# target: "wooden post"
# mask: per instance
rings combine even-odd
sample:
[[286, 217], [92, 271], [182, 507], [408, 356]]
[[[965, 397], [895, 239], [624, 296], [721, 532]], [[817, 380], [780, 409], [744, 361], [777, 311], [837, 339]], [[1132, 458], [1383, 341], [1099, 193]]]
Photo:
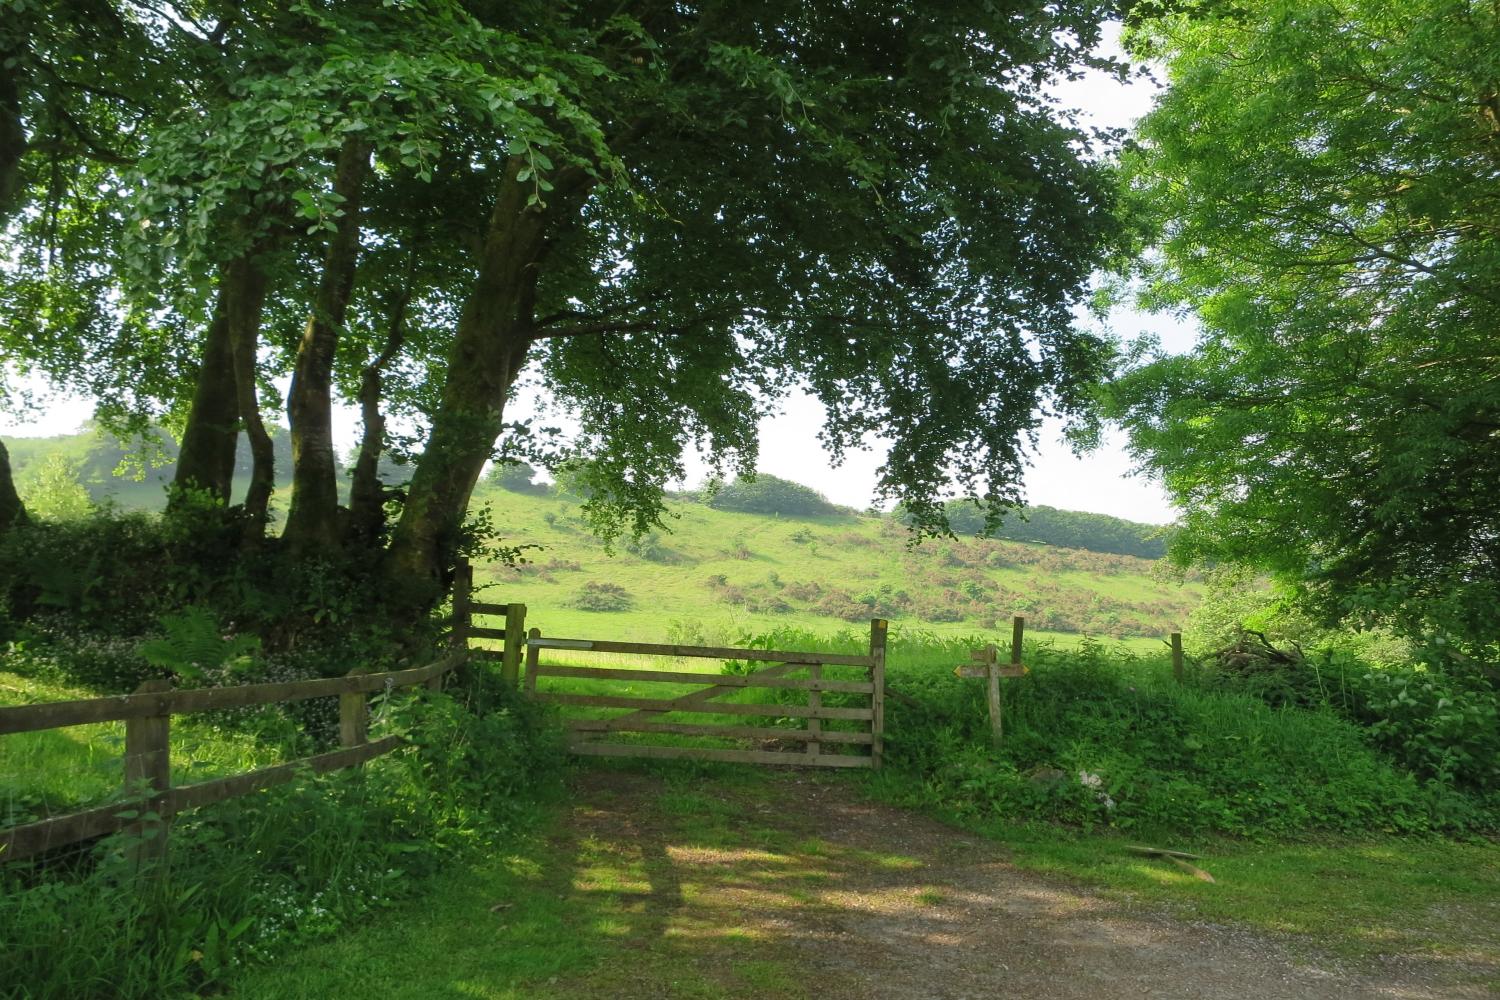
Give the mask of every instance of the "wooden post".
[[[126, 718], [124, 768], [124, 780], [127, 794], [150, 793], [138, 806], [143, 818], [125, 829], [136, 837], [129, 851], [130, 860], [137, 869], [165, 859], [168, 823], [165, 794], [170, 788], [170, 712], [156, 715]], [[162, 693], [171, 690], [170, 681], [150, 680], [139, 685], [134, 694]], [[147, 812], [157, 812], [157, 819], [149, 820], [144, 817]]]
[[[1003, 740], [1003, 707], [999, 682], [1002, 674], [999, 664], [992, 657], [989, 667], [987, 678], [987, 697], [994, 745], [999, 746]], [[1025, 620], [1024, 616], [1015, 615], [1013, 622], [1010, 664], [1013, 670], [1021, 667]]]
[[[810, 737], [806, 743], [805, 750], [806, 755], [810, 757], [818, 757], [821, 753], [821, 719], [815, 716], [809, 716], [807, 723], [807, 731]], [[814, 711], [822, 709], [822, 692], [811, 688], [808, 692], [808, 708]], [[820, 680], [822, 676], [822, 664], [809, 664], [808, 669], [809, 679], [815, 681]]]
[[[339, 721], [340, 747], [350, 748], [361, 745], [368, 741], [369, 710], [366, 694], [362, 692], [347, 692], [339, 694]], [[350, 677], [362, 672], [362, 668], [355, 668], [348, 673]]]
[[518, 682], [525, 629], [526, 605], [517, 603], [507, 603], [505, 631], [501, 675], [503, 681], [513, 686]]
[[473, 582], [472, 566], [466, 559], [457, 564], [454, 583], [452, 640], [456, 646], [466, 642], [468, 629], [471, 623], [470, 605]]
[[[536, 675], [540, 654], [540, 647], [533, 645], [528, 645], [526, 655], [526, 669], [524, 681], [525, 688], [528, 693], [534, 693], [536, 686]], [[527, 634], [529, 639], [541, 639], [541, 631], [537, 628], [531, 628]]]
[[872, 661], [870, 673], [873, 689], [871, 698], [872, 718], [872, 744], [871, 748], [872, 768], [877, 769], [881, 768], [883, 753], [884, 704], [886, 652], [888, 621], [880, 619], [871, 619], [870, 654]]
[[1176, 682], [1181, 684], [1184, 680], [1184, 656], [1181, 632], [1173, 632], [1170, 636], [1173, 675]]

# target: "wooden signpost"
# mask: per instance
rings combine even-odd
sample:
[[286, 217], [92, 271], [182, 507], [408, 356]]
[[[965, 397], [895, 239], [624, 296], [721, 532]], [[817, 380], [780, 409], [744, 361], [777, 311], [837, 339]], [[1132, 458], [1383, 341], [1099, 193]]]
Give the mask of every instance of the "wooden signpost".
[[987, 696], [993, 743], [998, 745], [1003, 737], [1003, 720], [999, 681], [1003, 677], [1019, 677], [1029, 673], [1029, 668], [1021, 663], [1021, 654], [1025, 620], [1023, 616], [1014, 616], [1010, 663], [999, 663], [998, 652], [994, 644], [970, 652], [973, 663], [960, 665], [954, 669], [955, 675], [961, 677], [981, 677], [987, 679]]

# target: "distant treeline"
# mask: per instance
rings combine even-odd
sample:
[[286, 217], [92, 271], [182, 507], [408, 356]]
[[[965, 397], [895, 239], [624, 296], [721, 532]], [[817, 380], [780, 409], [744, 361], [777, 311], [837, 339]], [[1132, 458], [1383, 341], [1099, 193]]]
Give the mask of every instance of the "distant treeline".
[[[1168, 529], [1099, 514], [1064, 510], [1036, 505], [1008, 518], [993, 537], [1004, 539], [1152, 559], [1162, 558], [1166, 550]], [[751, 480], [740, 478], [726, 484], [706, 500], [715, 509], [794, 517], [811, 517], [853, 513], [847, 508], [837, 507], [812, 488], [762, 473]], [[956, 500], [946, 505], [950, 526], [957, 535], [978, 535], [984, 528], [984, 516], [975, 504]], [[905, 519], [898, 508], [896, 516]]]
[[[1166, 552], [1169, 529], [1162, 526], [1139, 523], [1096, 513], [1063, 510], [1047, 506], [1027, 507], [1023, 515], [1010, 515], [994, 534], [996, 538], [1154, 559], [1161, 558]], [[955, 533], [961, 535], [978, 535], [984, 528], [984, 518], [977, 506], [968, 502], [953, 502], [946, 507], [950, 524]]]

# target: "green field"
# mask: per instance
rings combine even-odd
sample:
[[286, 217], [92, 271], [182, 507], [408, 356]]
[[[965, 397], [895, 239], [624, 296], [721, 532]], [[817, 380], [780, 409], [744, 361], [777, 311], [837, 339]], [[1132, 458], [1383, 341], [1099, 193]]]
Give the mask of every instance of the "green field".
[[[483, 565], [475, 570], [480, 599], [497, 602], [521, 601], [528, 605], [528, 623], [549, 635], [718, 643], [789, 627], [819, 632], [862, 631], [870, 617], [888, 617], [896, 632], [927, 632], [943, 635], [1009, 634], [1010, 616], [1026, 614], [1033, 638], [1072, 642], [1083, 634], [1125, 640], [1140, 652], [1159, 647], [1160, 637], [1180, 627], [1202, 594], [1199, 583], [1170, 580], [1150, 561], [1134, 557], [987, 539], [930, 540], [912, 548], [905, 528], [892, 517], [853, 515], [798, 519], [720, 511], [691, 501], [670, 504], [669, 531], [617, 544], [612, 555], [590, 531], [576, 503], [550, 495], [522, 494], [481, 486], [472, 509], [489, 508], [509, 544], [532, 544], [523, 566]], [[610, 611], [583, 610], [576, 606], [586, 583], [618, 586], [628, 607]]]

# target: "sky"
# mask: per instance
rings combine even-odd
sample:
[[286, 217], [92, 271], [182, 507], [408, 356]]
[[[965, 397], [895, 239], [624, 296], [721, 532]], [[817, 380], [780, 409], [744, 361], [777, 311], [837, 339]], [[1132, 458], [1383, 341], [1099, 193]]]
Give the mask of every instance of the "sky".
[[[1100, 449], [1077, 457], [1062, 438], [1060, 423], [1048, 420], [1042, 426], [1024, 482], [1028, 503], [1101, 513], [1148, 523], [1168, 523], [1177, 517], [1164, 492], [1152, 479], [1134, 474], [1121, 431], [1108, 432]], [[824, 416], [820, 402], [803, 392], [785, 399], [778, 413], [761, 421], [758, 470], [814, 487], [834, 502], [862, 509], [870, 505], [884, 449], [879, 441], [871, 441], [869, 450], [849, 453], [841, 466], [834, 466], [815, 436]], [[1078, 80], [1061, 83], [1052, 89], [1059, 102], [1082, 112], [1084, 122], [1102, 127], [1128, 127], [1149, 109], [1159, 87], [1150, 79], [1136, 78], [1123, 84], [1109, 76], [1091, 72]], [[0, 413], [0, 434], [15, 436], [48, 436], [75, 432], [92, 413], [89, 401], [44, 393], [40, 408], [24, 414]], [[1185, 351], [1193, 345], [1196, 331], [1189, 323], [1166, 316], [1142, 314], [1120, 306], [1107, 318], [1108, 329], [1126, 340], [1147, 332], [1156, 335], [1167, 351]], [[357, 440], [360, 425], [355, 409], [341, 406], [335, 414], [335, 432], [340, 452], [347, 452]], [[686, 485], [697, 485], [707, 477], [708, 465], [701, 456], [689, 456]], [[1104, 50], [1119, 56], [1117, 28], [1107, 34]]]

